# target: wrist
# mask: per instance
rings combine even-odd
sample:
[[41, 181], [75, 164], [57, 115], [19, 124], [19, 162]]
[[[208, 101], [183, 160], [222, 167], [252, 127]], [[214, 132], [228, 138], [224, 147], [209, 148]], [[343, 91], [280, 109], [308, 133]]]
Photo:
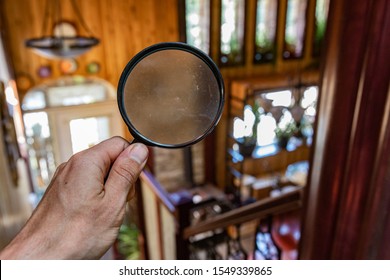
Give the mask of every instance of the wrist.
[[[71, 250], [64, 248], [63, 242], [61, 242], [64, 238], [64, 228], [60, 228], [62, 224], [58, 224], [54, 227], [49, 225], [57, 224], [53, 221], [60, 217], [53, 217], [56, 215], [51, 215], [45, 217], [40, 215], [38, 211], [34, 213], [30, 219], [22, 229], [9, 244], [0, 253], [0, 259], [64, 259], [71, 258], [71, 254], [68, 254]], [[47, 232], [49, 228], [51, 232]]]

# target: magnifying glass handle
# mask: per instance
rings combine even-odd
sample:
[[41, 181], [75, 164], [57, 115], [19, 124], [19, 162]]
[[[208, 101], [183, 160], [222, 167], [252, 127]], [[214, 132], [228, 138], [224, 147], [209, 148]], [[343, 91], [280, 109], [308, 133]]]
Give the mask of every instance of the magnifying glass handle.
[[134, 138], [130, 143], [130, 145], [137, 143], [141, 143], [140, 142], [137, 138]]

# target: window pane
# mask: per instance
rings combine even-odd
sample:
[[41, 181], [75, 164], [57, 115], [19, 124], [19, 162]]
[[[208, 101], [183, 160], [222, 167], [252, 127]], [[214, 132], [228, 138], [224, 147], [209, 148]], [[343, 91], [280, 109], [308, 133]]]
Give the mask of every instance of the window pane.
[[272, 61], [275, 56], [275, 41], [277, 22], [277, 0], [257, 0], [256, 17], [256, 26], [255, 49], [255, 56], [254, 58], [255, 62], [265, 62]]
[[261, 117], [260, 123], [258, 129], [258, 144], [262, 146], [268, 145], [273, 143], [274, 141], [275, 136], [276, 122], [274, 118], [271, 114], [267, 114], [262, 116]]
[[106, 100], [106, 91], [104, 86], [100, 84], [92, 84], [87, 84], [73, 85], [65, 86], [51, 87], [47, 90], [47, 94], [49, 106], [55, 107], [56, 106], [70, 106], [75, 105], [88, 104], [92, 103]]
[[37, 91], [33, 91], [28, 93], [23, 100], [22, 107], [23, 110], [27, 110], [42, 109], [46, 107], [46, 103], [45, 96], [44, 92], [43, 92], [39, 90]]
[[185, 14], [186, 20], [186, 39], [187, 43], [196, 47], [208, 54], [209, 53], [210, 39], [210, 0], [186, 0], [185, 5], [186, 9]]
[[288, 0], [286, 16], [285, 37], [284, 42], [284, 46], [283, 57], [287, 59], [292, 58], [299, 58], [303, 55], [306, 21], [307, 0]]
[[28, 113], [23, 116], [28, 147], [29, 163], [31, 168], [31, 172], [34, 191], [35, 191], [39, 198], [42, 196], [54, 173], [56, 168], [53, 150], [50, 135], [49, 121], [47, 113], [43, 112], [38, 112], [34, 113]]
[[315, 19], [315, 26], [313, 48], [313, 56], [317, 57], [320, 55], [321, 47], [325, 34], [326, 27], [329, 7], [329, 0], [317, 0], [316, 2]]
[[245, 0], [222, 0], [221, 15], [221, 29], [220, 62], [224, 65], [235, 65], [244, 63], [244, 40], [245, 18]]
[[110, 134], [109, 119], [110, 118], [102, 116], [103, 117], [95, 117], [79, 119], [75, 119], [71, 120], [69, 124], [70, 128], [72, 145], [72, 149], [73, 153], [76, 153], [91, 147], [106, 139], [108, 139]]
[[272, 106], [281, 106], [288, 107], [291, 105], [292, 101], [292, 94], [291, 90], [281, 90], [283, 91], [278, 91], [267, 93], [264, 94], [264, 97], [269, 100], [272, 100]]
[[50, 138], [50, 131], [48, 118], [47, 113], [43, 112], [38, 112], [36, 113], [32, 113], [24, 114], [23, 119], [24, 117], [25, 132], [27, 137], [48, 138]]
[[236, 139], [242, 137], [251, 136], [252, 130], [255, 120], [255, 116], [252, 110], [252, 107], [246, 105], [243, 114], [243, 120], [237, 117], [234, 120], [234, 125], [233, 134]]

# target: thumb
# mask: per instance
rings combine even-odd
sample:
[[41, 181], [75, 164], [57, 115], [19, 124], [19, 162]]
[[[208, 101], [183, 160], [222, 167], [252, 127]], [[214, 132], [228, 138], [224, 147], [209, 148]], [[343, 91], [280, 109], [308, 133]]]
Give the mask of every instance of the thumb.
[[126, 199], [131, 187], [136, 181], [140, 173], [144, 167], [146, 163], [148, 156], [148, 150], [146, 146], [140, 143], [136, 143], [131, 145], [121, 152], [113, 164], [109, 172], [109, 174], [105, 184], [105, 188], [106, 194], [114, 200], [119, 200]]

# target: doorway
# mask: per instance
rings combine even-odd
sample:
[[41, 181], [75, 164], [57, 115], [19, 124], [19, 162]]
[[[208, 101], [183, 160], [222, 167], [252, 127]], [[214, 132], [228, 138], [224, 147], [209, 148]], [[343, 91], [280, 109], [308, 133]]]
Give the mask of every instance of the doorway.
[[123, 136], [123, 123], [117, 106], [115, 89], [112, 85], [102, 79], [94, 78], [87, 78], [78, 76], [61, 78], [36, 87], [28, 91], [22, 103], [23, 116], [29, 160], [33, 190], [36, 197], [35, 202], [39, 201], [46, 189], [58, 165], [66, 161], [74, 154], [95, 145], [100, 142], [113, 136]]

